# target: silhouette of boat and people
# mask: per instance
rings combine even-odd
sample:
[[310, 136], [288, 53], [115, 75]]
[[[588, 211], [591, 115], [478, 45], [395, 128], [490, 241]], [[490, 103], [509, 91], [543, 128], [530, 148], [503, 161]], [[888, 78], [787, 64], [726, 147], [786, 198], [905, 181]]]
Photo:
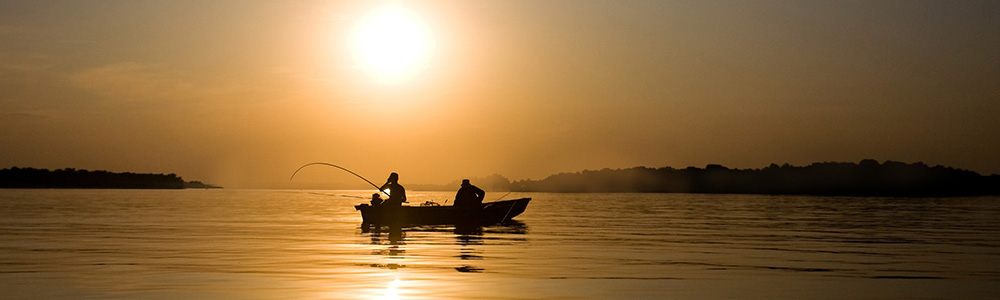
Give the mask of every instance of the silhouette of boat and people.
[[[405, 189], [399, 182], [399, 175], [393, 172], [379, 189], [380, 193], [373, 194], [370, 203], [355, 205], [356, 210], [360, 211], [363, 219], [362, 228], [387, 225], [391, 227], [411, 225], [466, 225], [483, 226], [508, 222], [525, 210], [530, 198], [498, 201], [483, 204], [486, 195], [484, 190], [474, 185], [467, 179], [463, 180], [460, 188], [457, 192], [452, 206], [444, 206], [432, 201], [425, 202], [418, 206], [402, 206], [407, 201]], [[387, 199], [382, 200], [381, 193], [388, 195]]]
[[[402, 205], [408, 202], [405, 189], [400, 183], [400, 177], [398, 173], [392, 172], [383, 185], [379, 186], [356, 173], [338, 165], [322, 162], [313, 162], [302, 166], [292, 173], [290, 180], [301, 170], [307, 166], [320, 165], [338, 168], [363, 180], [378, 189], [379, 193], [373, 194], [370, 202], [354, 206], [362, 214], [362, 227], [366, 229], [372, 226], [388, 226], [392, 227], [430, 225], [456, 225], [456, 227], [481, 226], [509, 223], [515, 217], [524, 212], [531, 198], [524, 198], [509, 200], [499, 200], [483, 204], [485, 197], [485, 191], [471, 184], [468, 179], [463, 180], [460, 188], [456, 194], [454, 205], [450, 206], [442, 205], [432, 201], [428, 201], [418, 205]], [[381, 194], [387, 195], [388, 199], [382, 199]]]
[[[482, 257], [475, 247], [483, 245], [484, 225], [503, 224], [498, 232], [524, 234], [526, 228], [524, 223], [509, 219], [523, 212], [530, 198], [494, 202], [483, 204], [485, 197], [485, 191], [464, 179], [456, 195], [452, 206], [443, 206], [429, 201], [417, 206], [402, 206], [406, 202], [405, 188], [399, 184], [399, 175], [393, 172], [379, 189], [380, 193], [373, 193], [369, 203], [357, 205], [356, 209], [363, 213], [362, 233], [372, 233], [372, 245], [385, 245], [389, 247], [376, 253], [391, 258], [402, 258], [405, 251], [400, 245], [405, 245], [405, 233], [403, 229], [404, 225], [453, 225], [460, 253], [461, 265], [454, 267], [456, 271], [466, 273], [476, 273], [483, 272], [484, 268], [469, 264]], [[407, 266], [400, 263], [371, 264], [372, 267], [391, 269], [403, 268]], [[417, 230], [446, 230], [439, 227], [421, 227]], [[500, 218], [496, 217], [499, 213], [487, 213], [487, 208], [492, 212], [506, 210]], [[387, 199], [382, 199], [382, 193], [389, 195]], [[379, 237], [386, 233], [384, 240]]]

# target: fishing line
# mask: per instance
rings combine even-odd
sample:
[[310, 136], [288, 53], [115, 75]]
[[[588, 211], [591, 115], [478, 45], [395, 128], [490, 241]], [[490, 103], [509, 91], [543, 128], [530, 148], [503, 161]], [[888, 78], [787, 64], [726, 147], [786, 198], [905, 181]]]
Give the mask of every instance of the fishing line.
[[[498, 198], [493, 201], [499, 201], [510, 194], [514, 192], [514, 191], [512, 188], [510, 191]], [[518, 192], [520, 193], [524, 191], [525, 187], [525, 185], [523, 184], [521, 184]]]
[[340, 166], [328, 163], [322, 162], [312, 162], [314, 163], [309, 163], [302, 166], [297, 169], [291, 176], [289, 180], [291, 181], [297, 173], [299, 171], [307, 166], [314, 165], [322, 165], [334, 167], [340, 169], [349, 173], [363, 180], [371, 185], [380, 191], [388, 196], [388, 194], [381, 190], [380, 187], [362, 176], [352, 171]]

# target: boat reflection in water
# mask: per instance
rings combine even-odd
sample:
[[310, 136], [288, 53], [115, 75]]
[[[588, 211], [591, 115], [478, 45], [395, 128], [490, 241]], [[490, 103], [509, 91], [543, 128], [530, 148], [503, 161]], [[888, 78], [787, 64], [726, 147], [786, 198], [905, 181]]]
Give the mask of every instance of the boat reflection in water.
[[[373, 249], [372, 254], [383, 256], [391, 260], [399, 260], [403, 258], [406, 250], [401, 249], [399, 245], [403, 244], [403, 234], [402, 229], [398, 227], [390, 228], [385, 233], [385, 237], [382, 236], [382, 227], [374, 227], [374, 231], [372, 231], [366, 226], [362, 226], [363, 232], [366, 233], [371, 233], [371, 244], [380, 246], [387, 245], [387, 248], [383, 249]], [[384, 263], [382, 264], [371, 264], [372, 267], [391, 269], [397, 269], [403, 266], [397, 263]]]
[[[374, 263], [369, 265], [373, 267], [382, 268], [394, 270], [407, 266], [401, 263], [412, 257], [408, 257], [405, 250], [407, 233], [432, 233], [436, 236], [445, 233], [454, 233], [455, 240], [453, 244], [457, 247], [458, 255], [454, 256], [463, 261], [471, 261], [484, 259], [482, 246], [484, 246], [484, 236], [491, 234], [525, 234], [527, 230], [527, 225], [521, 222], [512, 220], [505, 223], [489, 227], [477, 226], [444, 226], [440, 225], [403, 227], [399, 226], [371, 226], [371, 224], [364, 224], [360, 226], [362, 234], [370, 235], [370, 244], [379, 248], [372, 249], [371, 254], [382, 256], [390, 262], [384, 263]], [[460, 272], [469, 272], [473, 273], [482, 272], [482, 268], [465, 264], [454, 268]], [[431, 245], [419, 245], [422, 247]]]
[[[366, 266], [383, 270], [374, 274], [363, 274], [372, 280], [384, 282], [381, 289], [364, 291], [360, 298], [375, 299], [459, 299], [481, 291], [469, 291], [472, 287], [468, 283], [483, 279], [469, 276], [489, 276], [499, 270], [488, 270], [484, 265], [490, 257], [487, 249], [500, 245], [523, 240], [523, 236], [527, 231], [528, 225], [517, 221], [510, 221], [503, 224], [485, 227], [479, 226], [426, 225], [422, 226], [371, 226], [367, 223], [360, 226], [362, 236], [368, 236], [368, 246], [374, 261]], [[511, 239], [511, 235], [522, 236]]]

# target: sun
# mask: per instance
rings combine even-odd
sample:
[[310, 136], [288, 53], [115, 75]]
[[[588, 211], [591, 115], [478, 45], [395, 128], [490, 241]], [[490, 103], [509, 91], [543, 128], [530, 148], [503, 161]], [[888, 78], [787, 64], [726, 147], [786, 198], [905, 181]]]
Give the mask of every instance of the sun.
[[353, 31], [352, 39], [353, 55], [359, 67], [379, 82], [390, 83], [405, 81], [418, 75], [428, 67], [429, 61], [434, 50], [434, 39], [426, 25], [417, 17], [408, 11], [401, 5], [397, 3], [392, 3], [374, 11], [360, 20]]

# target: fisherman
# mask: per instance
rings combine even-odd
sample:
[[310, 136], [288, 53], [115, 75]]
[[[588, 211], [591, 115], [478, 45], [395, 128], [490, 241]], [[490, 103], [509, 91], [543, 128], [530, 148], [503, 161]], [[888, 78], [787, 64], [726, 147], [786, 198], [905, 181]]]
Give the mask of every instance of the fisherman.
[[481, 189], [471, 184], [470, 183], [469, 179], [463, 179], [461, 186], [456, 195], [454, 203], [455, 207], [474, 208], [481, 208], [483, 200], [485, 196], [485, 192]]
[[383, 198], [382, 200], [379, 193], [374, 193], [372, 196], [371, 202], [371, 206], [374, 207], [380, 206], [383, 202]]
[[398, 174], [394, 172], [391, 173], [386, 182], [379, 190], [383, 192], [388, 189], [389, 198], [383, 201], [383, 205], [394, 206], [401, 206], [402, 202], [407, 202], [406, 199], [405, 189], [400, 185], [398, 183]]

